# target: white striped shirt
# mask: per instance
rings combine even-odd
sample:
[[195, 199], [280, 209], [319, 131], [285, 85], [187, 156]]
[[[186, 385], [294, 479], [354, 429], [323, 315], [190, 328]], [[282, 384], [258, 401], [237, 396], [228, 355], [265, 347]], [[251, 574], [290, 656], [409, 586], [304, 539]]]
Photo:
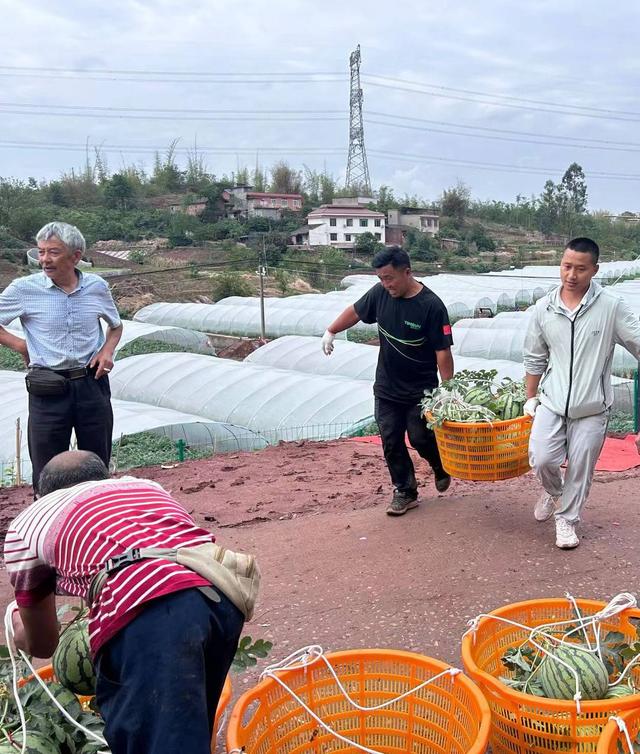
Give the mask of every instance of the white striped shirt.
[[105, 339], [100, 322], [103, 318], [111, 328], [119, 326], [121, 321], [108, 286], [104, 279], [97, 275], [76, 270], [78, 277], [78, 285], [74, 291], [67, 293], [42, 272], [15, 279], [0, 295], [0, 326], [5, 326], [17, 318], [22, 323], [30, 359], [30, 366], [47, 367], [53, 369], [68, 369], [86, 366], [103, 345]]
[[[196, 545], [215, 540], [211, 533], [197, 526], [186, 510], [155, 482], [130, 478], [85, 483], [52, 493], [31, 504], [10, 524], [5, 542], [5, 562], [19, 606], [30, 607], [53, 592], [85, 598], [92, 577], [109, 558], [135, 547], [173, 548]], [[90, 640], [93, 653], [140, 612], [145, 602], [182, 589], [207, 585], [207, 581], [185, 567], [166, 560], [144, 560], [125, 567], [108, 578], [90, 614]]]

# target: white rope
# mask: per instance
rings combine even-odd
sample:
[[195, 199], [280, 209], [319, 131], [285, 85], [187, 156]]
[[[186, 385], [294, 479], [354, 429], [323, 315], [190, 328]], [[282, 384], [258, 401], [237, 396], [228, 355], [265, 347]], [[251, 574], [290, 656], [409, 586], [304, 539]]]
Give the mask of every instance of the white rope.
[[[379, 704], [371, 706], [363, 706], [354, 701], [344, 687], [319, 645], [310, 645], [293, 653], [283, 660], [267, 667], [259, 678], [269, 677], [285, 689], [290, 695], [307, 713], [314, 720], [325, 730], [339, 740], [368, 754], [385, 754], [382, 752], [369, 748], [343, 736], [334, 730], [309, 708], [307, 704], [284, 682], [275, 674], [284, 670], [301, 669], [307, 670], [314, 662], [323, 661], [342, 694], [352, 707], [360, 711], [366, 712], [379, 710], [392, 705], [413, 694], [444, 676], [448, 676], [452, 679], [462, 671], [456, 668], [449, 668], [396, 697]], [[228, 754], [241, 754], [241, 750], [235, 749]]]
[[[468, 627], [462, 636], [464, 637], [471, 633], [474, 644], [481, 618], [489, 618], [519, 628], [528, 633], [528, 637], [523, 644], [528, 642], [541, 652], [571, 671], [576, 685], [576, 692], [573, 699], [576, 703], [577, 713], [581, 712], [580, 704], [581, 696], [579, 678], [577, 671], [560, 658], [549, 652], [546, 648], [535, 641], [535, 637], [542, 637], [553, 643], [572, 645], [571, 642], [564, 642], [565, 638], [574, 633], [583, 631], [588, 647], [584, 651], [591, 652], [598, 655], [602, 662], [600, 639], [600, 623], [628, 609], [637, 607], [637, 600], [633, 594], [626, 592], [622, 592], [612, 598], [602, 609], [591, 616], [587, 617], [582, 616], [575, 599], [569, 593], [565, 594], [578, 618], [542, 624], [534, 628], [494, 614], [480, 614], [466, 623]], [[630, 667], [640, 661], [640, 654], [626, 666], [616, 682], [609, 685], [614, 687], [624, 678]], [[564, 634], [562, 640], [547, 631], [557, 629], [563, 626], [572, 626], [572, 629]], [[588, 626], [592, 629], [595, 640], [595, 647], [591, 646], [587, 632]]]
[[624, 738], [628, 748], [630, 754], [634, 754], [634, 749], [632, 741], [629, 734], [628, 729], [623, 719], [617, 716], [611, 716], [608, 720], [615, 721], [619, 730], [622, 734]]
[[[18, 604], [14, 601], [7, 608], [5, 615], [5, 635], [7, 642], [7, 647], [13, 670], [13, 688], [14, 698], [21, 722], [22, 740], [21, 754], [25, 754], [27, 730], [23, 707], [18, 691], [18, 672], [12, 645], [14, 634], [11, 616]], [[49, 698], [68, 721], [87, 736], [93, 739], [101, 745], [108, 746], [105, 739], [77, 722], [64, 708], [53, 695], [45, 683], [34, 668], [27, 656], [22, 650], [18, 650], [19, 655]]]

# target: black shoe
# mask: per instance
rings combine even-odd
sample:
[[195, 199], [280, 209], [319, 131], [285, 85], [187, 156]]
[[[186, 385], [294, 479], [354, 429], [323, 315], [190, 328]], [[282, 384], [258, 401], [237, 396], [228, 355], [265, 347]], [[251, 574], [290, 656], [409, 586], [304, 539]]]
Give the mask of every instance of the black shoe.
[[443, 469], [438, 471], [434, 471], [435, 481], [435, 485], [436, 489], [439, 493], [443, 493], [449, 488], [451, 481], [451, 476], [446, 472]]
[[399, 516], [418, 506], [417, 493], [406, 493], [398, 490], [394, 490], [392, 501], [386, 509], [386, 514], [394, 516]]

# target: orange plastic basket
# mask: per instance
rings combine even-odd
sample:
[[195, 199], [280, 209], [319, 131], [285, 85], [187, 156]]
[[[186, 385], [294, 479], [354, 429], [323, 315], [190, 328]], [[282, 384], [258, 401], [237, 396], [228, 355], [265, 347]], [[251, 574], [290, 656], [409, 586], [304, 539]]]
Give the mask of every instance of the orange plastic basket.
[[[465, 636], [462, 643], [462, 657], [465, 670], [481, 689], [491, 709], [492, 719], [490, 740], [493, 754], [533, 754], [551, 752], [570, 754], [596, 752], [600, 735], [611, 715], [640, 706], [640, 694], [612, 699], [581, 702], [579, 714], [574, 700], [554, 700], [526, 694], [509, 687], [498, 680], [498, 676], [508, 676], [509, 672], [500, 659], [508, 648], [520, 646], [528, 637], [528, 631], [484, 616], [479, 622], [476, 631]], [[509, 605], [489, 613], [531, 627], [555, 621], [575, 620], [576, 615], [568, 599], [559, 598], [534, 600]], [[640, 618], [640, 610], [632, 609], [600, 622], [603, 635], [608, 631], [621, 631], [629, 642], [637, 640], [635, 627], [629, 618]], [[577, 604], [583, 616], [587, 617], [595, 614], [606, 605], [602, 602], [578, 599]], [[636, 666], [632, 673], [636, 684], [640, 683], [640, 667]]]
[[496, 481], [519, 476], [529, 471], [528, 448], [531, 425], [531, 417], [523, 416], [514, 419], [489, 423], [470, 423], [445, 421], [441, 426], [435, 426], [434, 430], [443, 466], [447, 473], [456, 478], [475, 481]]
[[[630, 750], [625, 736], [615, 720], [610, 720], [605, 727], [599, 739], [597, 750], [597, 754], [633, 754], [633, 750]], [[624, 723], [632, 743], [634, 743], [640, 731], [640, 706], [632, 710], [623, 713], [619, 716]]]
[[[324, 723], [355, 743], [386, 754], [441, 753], [454, 754], [486, 752], [491, 714], [486, 702], [476, 686], [461, 673], [454, 676], [448, 674], [390, 706], [379, 710], [359, 711], [346, 700], [324, 662], [318, 661], [304, 668], [293, 668], [277, 674]], [[271, 678], [267, 678], [237, 700], [231, 714], [227, 734], [227, 752], [240, 751], [250, 754], [329, 754], [333, 752], [360, 752], [357, 748], [342, 742], [318, 724], [283, 687]], [[451, 666], [424, 656], [403, 651], [366, 649], [328, 653], [326, 657], [349, 695], [360, 705], [370, 707], [392, 699], [446, 670]]]

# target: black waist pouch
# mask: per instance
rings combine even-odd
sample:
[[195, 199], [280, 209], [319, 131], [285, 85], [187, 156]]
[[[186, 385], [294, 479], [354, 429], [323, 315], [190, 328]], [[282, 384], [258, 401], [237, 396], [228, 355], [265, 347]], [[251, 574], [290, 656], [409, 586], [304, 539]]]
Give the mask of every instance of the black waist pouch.
[[65, 394], [68, 388], [67, 379], [63, 376], [49, 369], [41, 368], [30, 368], [26, 376], [25, 380], [28, 393], [35, 396], [57, 396]]

